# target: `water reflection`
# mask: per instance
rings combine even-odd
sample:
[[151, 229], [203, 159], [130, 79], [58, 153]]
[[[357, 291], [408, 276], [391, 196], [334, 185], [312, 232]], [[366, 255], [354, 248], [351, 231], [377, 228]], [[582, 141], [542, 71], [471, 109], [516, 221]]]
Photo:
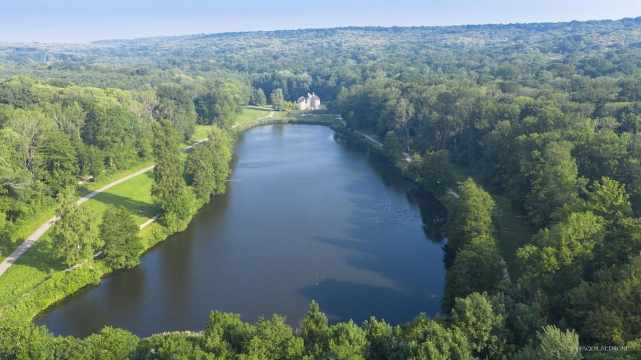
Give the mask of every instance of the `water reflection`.
[[142, 336], [169, 330], [198, 330], [204, 328], [211, 310], [241, 313], [244, 320], [250, 321], [276, 313], [286, 315], [289, 323], [296, 326], [314, 298], [334, 321], [353, 319], [359, 322], [373, 315], [392, 323], [404, 322], [421, 312], [436, 314], [444, 281], [440, 229], [444, 212], [436, 200], [403, 178], [397, 170], [383, 159], [360, 144], [338, 136], [328, 127], [306, 125], [261, 126], [239, 136], [228, 193], [216, 197], [198, 213], [186, 231], [171, 237], [144, 255], [138, 268], [114, 273], [97, 286], [80, 292], [64, 301], [37, 321], [58, 334], [84, 336], [107, 325], [124, 328]]

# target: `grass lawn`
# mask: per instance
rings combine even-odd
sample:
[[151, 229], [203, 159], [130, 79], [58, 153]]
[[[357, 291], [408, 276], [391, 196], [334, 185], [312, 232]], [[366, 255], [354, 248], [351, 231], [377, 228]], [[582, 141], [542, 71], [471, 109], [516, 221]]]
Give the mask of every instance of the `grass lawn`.
[[[54, 272], [63, 270], [65, 266], [52, 256], [51, 241], [47, 232], [13, 265], [0, 278], [0, 307], [9, 303], [30, 290], [43, 281]], [[88, 206], [97, 213], [96, 218], [98, 222], [102, 213], [109, 205], [124, 206], [131, 212], [139, 225], [143, 223], [161, 211], [151, 200], [151, 187], [153, 183], [153, 172], [150, 171], [113, 187], [86, 202], [80, 206]], [[181, 160], [185, 159], [184, 155]]]
[[[499, 212], [497, 212], [499, 233], [498, 237], [501, 255], [507, 263], [509, 272], [511, 279], [517, 279], [521, 274], [516, 258], [516, 253], [517, 249], [528, 243], [535, 232], [535, 228], [528, 224], [526, 218], [513, 208], [509, 199], [493, 191], [484, 187], [496, 203]], [[454, 174], [456, 181], [461, 182], [471, 176], [478, 184], [483, 185], [477, 174], [471, 174], [466, 168], [456, 165]]]
[[[47, 232], [13, 265], [0, 278], [0, 307], [4, 307], [32, 289], [55, 273], [66, 268], [61, 262], [52, 255], [52, 243]], [[109, 205], [123, 206], [131, 212], [139, 225], [160, 212], [159, 208], [153, 203], [151, 196], [151, 187], [154, 181], [153, 172], [149, 172], [135, 177], [113, 187], [82, 204], [81, 206], [88, 206], [96, 212], [96, 221], [100, 221], [101, 215]], [[150, 162], [141, 164], [131, 169], [106, 174], [94, 182], [87, 182], [79, 187], [79, 194], [83, 196], [109, 183], [153, 164]], [[34, 216], [33, 220], [21, 227], [19, 233], [26, 237], [54, 214], [56, 206], [52, 204], [51, 208], [43, 209], [42, 214]], [[154, 231], [158, 229], [159, 225], [155, 223], [142, 230], [140, 234], [145, 244], [154, 245]], [[245, 108], [243, 115], [246, 122], [269, 115], [269, 111], [249, 108]], [[320, 120], [333, 119], [333, 115], [295, 113], [291, 115], [311, 120]], [[198, 125], [192, 140], [199, 140], [206, 137], [210, 126]], [[187, 157], [187, 153], [181, 153], [180, 162], [184, 163]], [[274, 117], [284, 117], [286, 112], [276, 112]], [[14, 249], [5, 249], [6, 254]]]
[[294, 117], [299, 120], [306, 121], [331, 122], [335, 122], [336, 114], [316, 113], [309, 111], [305, 112], [291, 112], [286, 115], [289, 116]]
[[195, 141], [201, 140], [207, 137], [211, 128], [211, 125], [196, 125], [194, 133], [189, 141], [185, 141], [183, 145], [191, 145], [192, 142]]
[[151, 188], [154, 181], [153, 170], [146, 173], [132, 178], [100, 194], [89, 200], [86, 204], [91, 208], [101, 214], [111, 205], [125, 207], [132, 213], [136, 221], [140, 225], [161, 211], [153, 202], [151, 195]]
[[[259, 118], [265, 117], [269, 115], [270, 111], [268, 110], [252, 108], [245, 106], [242, 113], [236, 120], [236, 124], [240, 124], [255, 120]], [[277, 112], [276, 111], [274, 115], [275, 117]]]
[[49, 219], [53, 217], [58, 206], [55, 202], [51, 204], [43, 207], [38, 212], [31, 215], [19, 224], [17, 230], [12, 239], [11, 244], [5, 245], [0, 245], [0, 261], [2, 261], [21, 244], [31, 234]]

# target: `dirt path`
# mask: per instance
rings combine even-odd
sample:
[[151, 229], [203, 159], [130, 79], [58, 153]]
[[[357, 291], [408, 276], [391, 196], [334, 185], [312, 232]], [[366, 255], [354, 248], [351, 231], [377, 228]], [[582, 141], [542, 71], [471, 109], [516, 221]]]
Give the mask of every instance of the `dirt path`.
[[[265, 108], [254, 106], [248, 106], [250, 107], [258, 109], [266, 110], [270, 110], [270, 113], [266, 116], [259, 118], [253, 120], [249, 122], [246, 123], [249, 123], [255, 121], [261, 120], [274, 117], [275, 111], [267, 108]], [[231, 127], [234, 128], [235, 128], [243, 124], [240, 124], [236, 123], [236, 124]]]
[[[33, 233], [15, 250], [5, 259], [0, 264], [0, 276], [6, 272], [43, 234], [50, 229], [55, 222], [59, 220], [59, 216], [54, 216], [41, 226]], [[107, 190], [119, 184], [132, 178], [147, 172], [153, 169], [156, 165], [153, 165], [121, 178], [92, 192], [77, 200], [77, 206]], [[192, 148], [196, 145], [208, 140], [208, 138], [196, 141], [192, 144], [182, 149], [181, 152], [184, 152]], [[157, 219], [159, 214], [141, 225], [141, 229], [145, 227]]]
[[[158, 213], [139, 226], [140, 231], [157, 220], [161, 215], [161, 213]], [[195, 146], [201, 143], [209, 140], [209, 138], [206, 138], [196, 141], [190, 145], [182, 149], [181, 148], [181, 152], [185, 152], [189, 150]], [[263, 120], [261, 119], [270, 118], [274, 116], [274, 111], [266, 108], [254, 107], [255, 108], [270, 110], [269, 115], [251, 121]], [[65, 271], [71, 271], [81, 266], [81, 264], [78, 264], [66, 269]], [[117, 181], [119, 183], [139, 174], [138, 173], [130, 175], [127, 179], [124, 178]], [[151, 166], [151, 167], [141, 170], [143, 172], [153, 169], [155, 165]], [[33, 242], [28, 246], [27, 246], [23, 252], [18, 255], [18, 257], [31, 246]], [[103, 253], [101, 251], [93, 255], [94, 258]], [[109, 187], [116, 185], [116, 182], [112, 183], [107, 186]], [[95, 192], [103, 191], [107, 189], [107, 187], [98, 190]], [[242, 124], [236, 124], [231, 127], [234, 128]], [[54, 221], [52, 217], [51, 224], [59, 219], [56, 218]], [[48, 226], [47, 229], [52, 226], [51, 225]], [[2, 271], [0, 271], [0, 275], [2, 275]], [[78, 204], [81, 204], [80, 199]], [[45, 229], [43, 233], [47, 231]]]
[[[370, 136], [367, 135], [359, 131], [355, 130], [353, 130], [353, 132], [362, 136], [368, 140], [380, 146], [383, 146], [383, 144]], [[448, 193], [456, 198], [459, 198], [459, 194], [452, 189], [448, 188], [446, 193]], [[404, 152], [402, 154], [407, 162], [411, 162], [411, 157], [408, 153]], [[336, 117], [343, 125], [347, 127], [347, 123], [343, 120], [341, 116]]]

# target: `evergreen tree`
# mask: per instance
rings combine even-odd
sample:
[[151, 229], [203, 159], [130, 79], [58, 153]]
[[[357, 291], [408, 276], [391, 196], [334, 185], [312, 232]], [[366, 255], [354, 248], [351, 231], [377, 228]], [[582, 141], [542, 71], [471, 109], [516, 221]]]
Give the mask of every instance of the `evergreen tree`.
[[178, 225], [179, 221], [188, 219], [194, 211], [193, 196], [189, 190], [182, 175], [182, 172], [176, 132], [168, 121], [162, 120], [154, 125], [154, 141], [153, 146], [156, 163], [154, 170], [155, 181], [152, 187], [152, 196], [156, 204], [163, 210], [163, 214], [161, 218], [162, 223], [171, 228]]
[[189, 153], [186, 165], [186, 172], [190, 179], [191, 184], [198, 198], [208, 201], [209, 197], [212, 195], [224, 193], [226, 187], [225, 184], [230, 173], [229, 164], [233, 154], [232, 152], [233, 142], [230, 136], [226, 131], [214, 126], [209, 135], [209, 141], [203, 143], [197, 146]]
[[322, 340], [327, 336], [328, 326], [328, 320], [326, 315], [319, 310], [319, 306], [313, 299], [306, 316], [301, 321], [302, 336], [305, 342], [305, 345], [310, 352], [314, 353], [318, 353], [317, 347]]
[[102, 222], [100, 226], [100, 237], [105, 244], [104, 253], [104, 260], [107, 265], [114, 269], [135, 267], [139, 262], [139, 255], [142, 249], [142, 245], [138, 236], [139, 229], [132, 215], [126, 208], [122, 207], [117, 208], [112, 206], [103, 213]]

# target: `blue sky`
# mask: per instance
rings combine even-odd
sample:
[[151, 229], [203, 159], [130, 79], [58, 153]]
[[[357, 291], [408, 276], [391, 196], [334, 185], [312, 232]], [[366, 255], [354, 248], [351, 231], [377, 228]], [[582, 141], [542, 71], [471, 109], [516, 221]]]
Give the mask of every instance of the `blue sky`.
[[517, 0], [394, 0], [390, 1], [372, 0], [297, 0], [224, 0], [185, 0], [179, 1], [153, 0], [0, 0], [0, 42], [88, 42], [92, 40], [239, 31], [337, 27], [342, 26], [404, 26], [469, 24], [561, 21], [599, 19], [616, 19], [641, 16], [641, 0], [543, 0], [539, 1]]

